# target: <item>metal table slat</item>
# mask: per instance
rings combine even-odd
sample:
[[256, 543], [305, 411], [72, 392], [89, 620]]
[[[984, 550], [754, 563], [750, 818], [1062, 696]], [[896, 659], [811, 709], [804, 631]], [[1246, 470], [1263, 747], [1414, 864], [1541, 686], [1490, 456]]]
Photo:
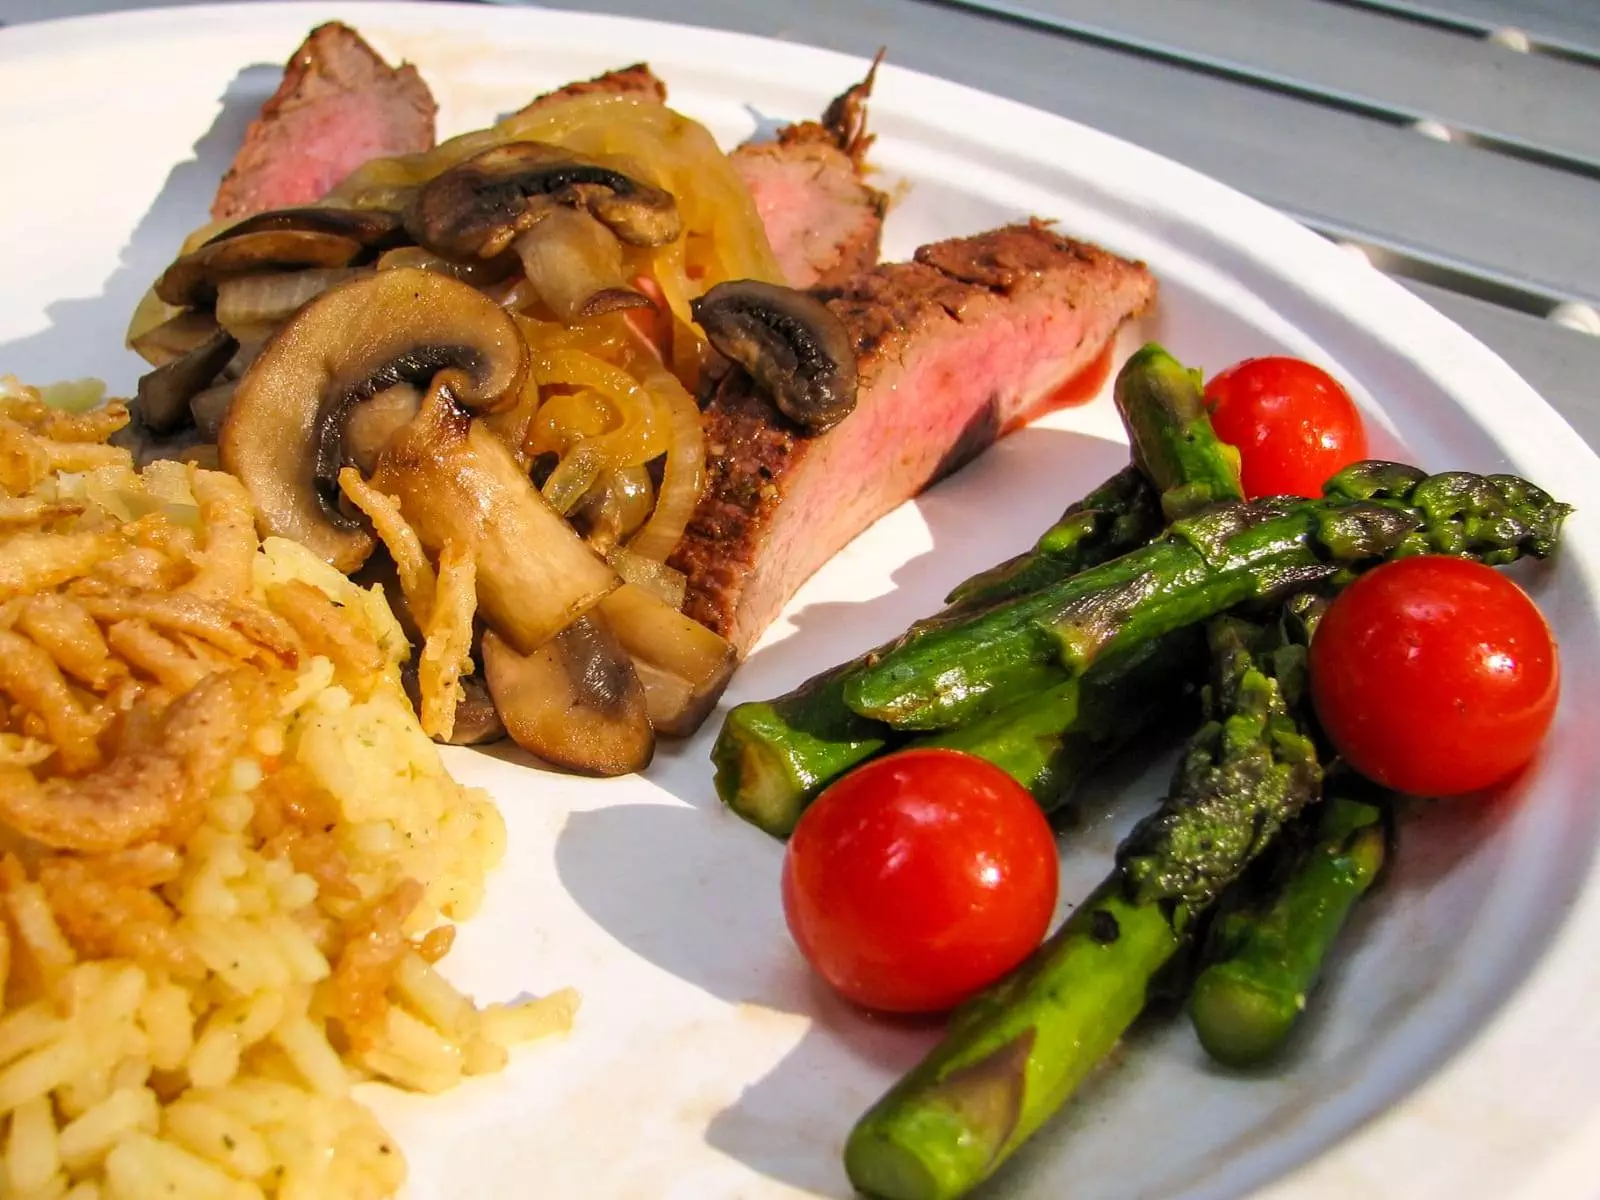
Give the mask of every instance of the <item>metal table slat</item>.
[[950, 0], [958, 5], [1020, 19], [1073, 35], [1084, 36], [1408, 120], [1431, 118], [1459, 130], [1525, 149], [1562, 157], [1600, 171], [1600, 122], [1582, 116], [1600, 112], [1600, 71], [1572, 62], [1521, 54], [1489, 42], [1372, 11], [1310, 0], [1209, 0], [1202, 6], [1160, 0]]
[[1521, 29], [1533, 42], [1600, 61], [1600, 5], [1591, 0], [1334, 0], [1337, 2], [1407, 15], [1449, 27], [1485, 33], [1508, 28]]
[[[1600, 211], [1600, 181], [1462, 145], [1436, 142], [1400, 127], [1145, 58], [941, 4], [912, 0], [822, 0], [780, 8], [734, 0], [606, 0], [607, 11], [778, 36], [864, 56], [886, 43], [890, 62], [949, 78], [1083, 121], [1195, 167], [1307, 221], [1388, 245], [1535, 293], [1588, 301], [1600, 300], [1600, 246], [1595, 217]], [[555, 6], [589, 8], [563, 0]]]

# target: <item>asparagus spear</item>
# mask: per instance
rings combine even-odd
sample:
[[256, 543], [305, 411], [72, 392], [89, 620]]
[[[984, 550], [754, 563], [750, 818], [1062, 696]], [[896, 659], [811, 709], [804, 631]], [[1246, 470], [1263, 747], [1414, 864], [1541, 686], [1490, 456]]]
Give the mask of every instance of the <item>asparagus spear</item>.
[[1142, 471], [1131, 465], [1118, 472], [1067, 509], [1030, 550], [965, 580], [947, 595], [946, 604], [973, 609], [1034, 591], [1134, 548], [1160, 533], [1163, 523], [1158, 495]]
[[807, 805], [832, 781], [889, 746], [899, 735], [881, 723], [858, 716], [842, 703], [844, 681], [867, 662], [865, 655], [806, 681], [793, 691], [770, 701], [748, 702], [735, 706], [727, 716], [711, 751], [716, 792], [734, 812], [775, 837], [787, 838]]
[[1203, 378], [1199, 371], [1186, 368], [1157, 344], [1149, 343], [1133, 354], [1119, 374], [1114, 390], [1115, 403], [1130, 438], [1134, 463], [1160, 489], [1160, 504], [1165, 521], [1174, 521], [1215, 503], [1242, 500], [1239, 451], [1218, 438], [1210, 423], [1203, 392]]
[[[846, 1143], [845, 1167], [856, 1188], [882, 1200], [945, 1200], [962, 1195], [989, 1175], [1060, 1107], [1142, 1011], [1151, 982], [1192, 931], [1195, 918], [1259, 853], [1262, 843], [1250, 831], [1282, 820], [1314, 798], [1321, 780], [1313, 746], [1290, 722], [1288, 702], [1274, 675], [1278, 644], [1226, 617], [1213, 624], [1214, 676], [1208, 697], [1209, 718], [1181, 759], [1159, 817], [1127, 843], [1111, 876], [1018, 971], [956, 1012], [944, 1040], [859, 1121]], [[1232, 826], [1226, 856], [1203, 844], [1218, 831], [1219, 812], [1212, 799], [1225, 793], [1232, 798]], [[1254, 650], [1246, 667], [1238, 658], [1243, 644]]]
[[1494, 564], [1550, 553], [1569, 509], [1523, 479], [1454, 472], [1431, 476], [1401, 464], [1370, 461], [1352, 465], [1330, 480], [1320, 501], [1281, 498], [1216, 505], [1174, 522], [1163, 536], [1141, 548], [1043, 589], [911, 639], [851, 675], [843, 684], [843, 700], [856, 713], [901, 729], [928, 730], [961, 725], [1016, 702], [1029, 693], [1080, 674], [1101, 654], [1207, 619], [1248, 600], [1270, 600], [1328, 578], [1342, 577], [1388, 559], [1428, 552], [1469, 556]]
[[1027, 788], [1046, 813], [1054, 812], [1069, 800], [1076, 787], [1100, 764], [1184, 696], [1185, 683], [1203, 672], [1203, 648], [1190, 629], [1145, 645], [1123, 661], [1104, 661], [1081, 680], [1070, 680], [972, 724], [914, 739], [909, 747], [940, 747], [961, 750], [994, 763]]
[[1315, 834], [1308, 852], [1291, 865], [1273, 891], [1258, 902], [1229, 913], [1213, 925], [1211, 961], [1195, 981], [1190, 1000], [1191, 1019], [1202, 1044], [1215, 1059], [1232, 1066], [1254, 1066], [1277, 1054], [1303, 1010], [1325, 961], [1357, 900], [1370, 888], [1383, 868], [1387, 848], [1381, 808], [1358, 797], [1360, 781], [1347, 777], [1315, 813]]
[[[1115, 384], [1116, 402], [1134, 448], [1134, 462], [1070, 508], [1029, 553], [973, 577], [950, 593], [951, 609], [918, 624], [895, 642], [814, 677], [780, 698], [736, 706], [726, 718], [712, 752], [718, 794], [731, 809], [773, 835], [786, 838], [804, 809], [833, 779], [895, 744], [902, 736], [877, 721], [852, 712], [843, 701], [848, 682], [882, 656], [904, 648], [998, 602], [1054, 583], [1134, 549], [1162, 531], [1162, 511], [1181, 512], [1203, 499], [1238, 497], [1237, 457], [1212, 434], [1195, 378], [1157, 346], [1146, 346], [1124, 365]], [[998, 720], [961, 739], [972, 752], [1015, 765], [1018, 778], [1044, 801], [1056, 802], [1109, 747], [1077, 728], [1078, 687], [1051, 662], [1021, 671], [1014, 682], [1020, 697], [1040, 696], [1036, 708], [1019, 699], [1005, 722], [1021, 714], [1025, 726], [1012, 734]], [[1115, 713], [1132, 735], [1146, 707], [1124, 704]]]

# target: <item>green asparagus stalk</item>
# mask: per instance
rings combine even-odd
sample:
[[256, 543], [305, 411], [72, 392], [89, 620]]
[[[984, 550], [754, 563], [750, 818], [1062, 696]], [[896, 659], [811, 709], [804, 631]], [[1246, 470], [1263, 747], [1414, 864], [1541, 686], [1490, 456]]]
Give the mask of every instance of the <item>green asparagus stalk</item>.
[[1234, 1067], [1256, 1066], [1276, 1056], [1303, 1011], [1325, 963], [1356, 902], [1370, 889], [1384, 866], [1387, 848], [1381, 808], [1358, 797], [1355, 778], [1348, 778], [1323, 801], [1314, 815], [1315, 835], [1308, 851], [1281, 872], [1281, 880], [1269, 895], [1220, 917], [1213, 927], [1209, 964], [1196, 979], [1190, 998], [1191, 1019], [1202, 1044], [1215, 1059]]
[[1160, 533], [1164, 523], [1156, 490], [1140, 469], [1129, 465], [1068, 508], [1030, 550], [965, 580], [946, 596], [947, 605], [973, 609], [1034, 591], [1137, 547]]
[[868, 661], [864, 656], [812, 678], [778, 699], [739, 704], [729, 712], [713, 746], [714, 784], [719, 797], [738, 815], [775, 837], [787, 838], [807, 805], [832, 781], [904, 737], [887, 726], [856, 715], [843, 702], [844, 681]]
[[[987, 1178], [1066, 1101], [1143, 1010], [1152, 980], [1184, 944], [1203, 908], [1244, 870], [1262, 846], [1249, 830], [1280, 822], [1314, 798], [1320, 780], [1313, 746], [1290, 722], [1288, 703], [1274, 676], [1279, 646], [1225, 618], [1213, 625], [1214, 677], [1207, 698], [1209, 719], [1184, 753], [1158, 818], [1129, 842], [1112, 875], [1018, 971], [956, 1012], [944, 1040], [859, 1121], [846, 1143], [845, 1168], [857, 1189], [881, 1200], [952, 1200]], [[1201, 845], [1219, 829], [1215, 798], [1232, 788], [1233, 813], [1226, 856]], [[1250, 665], [1240, 668], [1240, 644], [1253, 648]]]
[[1046, 813], [1053, 813], [1069, 801], [1076, 787], [1109, 757], [1184, 697], [1186, 684], [1204, 672], [1203, 647], [1190, 629], [1144, 645], [1124, 661], [1105, 661], [1080, 680], [1071, 680], [969, 725], [939, 732], [908, 742], [907, 748], [938, 747], [960, 750], [994, 763], [1026, 788]]
[[1175, 522], [1154, 542], [1060, 582], [908, 640], [845, 680], [842, 699], [855, 713], [905, 730], [932, 730], [962, 725], [1017, 702], [1028, 694], [1081, 674], [1098, 656], [1209, 618], [1245, 602], [1275, 599], [1320, 581], [1342, 578], [1388, 559], [1429, 552], [1467, 556], [1494, 564], [1551, 553], [1569, 509], [1523, 479], [1456, 472], [1431, 476], [1401, 464], [1371, 461], [1352, 465], [1330, 480], [1322, 500], [1274, 499], [1218, 504]]
[[1215, 503], [1242, 500], [1239, 452], [1216, 436], [1206, 408], [1201, 373], [1186, 368], [1157, 344], [1149, 343], [1133, 354], [1119, 374], [1114, 390], [1115, 403], [1129, 436], [1135, 465], [1157, 486], [1165, 522], [1174, 521]]

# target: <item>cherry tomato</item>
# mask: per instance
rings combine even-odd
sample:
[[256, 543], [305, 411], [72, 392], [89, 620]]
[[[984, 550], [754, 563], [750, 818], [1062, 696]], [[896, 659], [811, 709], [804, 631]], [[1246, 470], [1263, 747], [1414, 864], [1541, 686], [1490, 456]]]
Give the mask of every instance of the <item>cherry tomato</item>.
[[946, 1011], [1015, 967], [1039, 944], [1049, 925], [1057, 898], [1059, 865], [1052, 830], [1030, 794], [996, 766], [976, 757], [948, 749], [903, 751], [866, 764], [826, 789], [802, 816], [789, 840], [782, 881], [785, 912], [792, 936], [811, 965], [843, 996], [870, 1009], [905, 1013]]
[[1278, 356], [1247, 359], [1224, 370], [1207, 383], [1205, 393], [1216, 434], [1241, 452], [1241, 483], [1247, 499], [1286, 494], [1319, 497], [1325, 481], [1340, 469], [1367, 457], [1367, 439], [1359, 413], [1346, 390], [1324, 370], [1300, 359]]
[[1383, 565], [1357, 580], [1332, 602], [1316, 631], [1310, 651], [1310, 688], [1317, 716], [1334, 747], [1361, 773], [1399, 791], [1430, 796], [1459, 795], [1501, 782], [1529, 761], [1551, 724], [1559, 692], [1559, 654], [1549, 626], [1532, 600], [1510, 580], [1490, 567], [1460, 559], [1424, 555]]

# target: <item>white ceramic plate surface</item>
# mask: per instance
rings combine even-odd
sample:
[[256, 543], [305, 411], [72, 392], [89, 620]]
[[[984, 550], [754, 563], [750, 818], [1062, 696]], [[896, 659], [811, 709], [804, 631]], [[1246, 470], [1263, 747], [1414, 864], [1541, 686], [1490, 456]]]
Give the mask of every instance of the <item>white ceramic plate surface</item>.
[[[1319, 359], [1350, 381], [1379, 433], [1377, 450], [1436, 469], [1519, 470], [1578, 507], [1557, 564], [1519, 572], [1560, 633], [1566, 686], [1556, 728], [1536, 768], [1495, 804], [1436, 807], [1407, 827], [1398, 867], [1380, 896], [1365, 906], [1285, 1065], [1249, 1079], [1211, 1068], [1182, 1019], [1138, 1030], [1116, 1070], [1097, 1080], [983, 1194], [1116, 1200], [1258, 1195], [1308, 1200], [1592, 1196], [1600, 1171], [1600, 876], [1595, 875], [1600, 559], [1600, 461], [1493, 353], [1394, 284], [1280, 216], [1188, 170], [1068, 121], [888, 66], [870, 108], [883, 178], [907, 187], [888, 224], [886, 256], [906, 256], [918, 243], [1036, 214], [1151, 264], [1163, 287], [1160, 312], [1125, 340], [1154, 337], [1208, 371], [1247, 355], [1280, 350]], [[494, 792], [508, 819], [511, 845], [482, 913], [461, 929], [449, 974], [483, 999], [576, 984], [585, 1003], [573, 1036], [518, 1053], [508, 1071], [431, 1099], [371, 1088], [370, 1098], [404, 1143], [415, 1197], [757, 1198], [848, 1194], [838, 1155], [851, 1121], [930, 1045], [933, 1033], [866, 1020], [815, 985], [786, 939], [778, 898], [779, 845], [717, 808], [706, 758], [716, 719], [695, 740], [665, 747], [644, 777], [594, 783], [543, 773], [509, 753], [449, 752], [451, 768]], [[96, 374], [127, 395], [140, 368], [121, 340], [131, 307], [205, 209], [247, 122], [277, 82], [280, 65], [317, 20], [342, 16], [389, 58], [415, 61], [440, 101], [441, 134], [480, 126], [544, 89], [644, 58], [669, 82], [673, 101], [732, 146], [763, 123], [809, 117], [863, 72], [865, 61], [731, 34], [572, 14], [429, 4], [287, 5], [179, 9], [0, 31], [0, 369], [36, 381]], [[901, 629], [965, 576], [1026, 546], [1064, 504], [1125, 461], [1115, 414], [1104, 396], [1011, 437], [960, 474], [870, 529], [806, 585], [737, 677], [726, 702], [771, 695]], [[1064, 898], [1077, 899], [1103, 872], [1114, 840], [1159, 793], [1164, 765], [1110, 781], [1065, 849]]]

